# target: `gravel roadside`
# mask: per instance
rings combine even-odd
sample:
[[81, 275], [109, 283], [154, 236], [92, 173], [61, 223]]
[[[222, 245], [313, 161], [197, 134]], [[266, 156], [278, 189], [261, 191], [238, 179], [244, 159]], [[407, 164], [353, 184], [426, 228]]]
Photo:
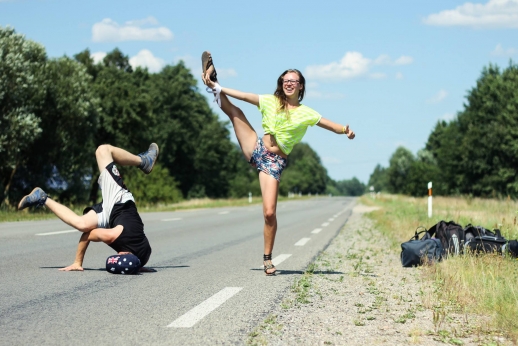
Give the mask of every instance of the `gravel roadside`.
[[286, 294], [281, 303], [264, 321], [249, 334], [247, 344], [256, 345], [414, 345], [508, 345], [505, 339], [487, 335], [475, 335], [472, 316], [449, 314], [444, 318], [423, 307], [424, 297], [420, 280], [420, 268], [402, 268], [397, 251], [391, 250], [387, 239], [373, 227], [373, 222], [363, 214], [374, 209], [358, 204], [344, 227], [328, 247], [308, 268], [308, 272], [294, 283], [291, 291]]

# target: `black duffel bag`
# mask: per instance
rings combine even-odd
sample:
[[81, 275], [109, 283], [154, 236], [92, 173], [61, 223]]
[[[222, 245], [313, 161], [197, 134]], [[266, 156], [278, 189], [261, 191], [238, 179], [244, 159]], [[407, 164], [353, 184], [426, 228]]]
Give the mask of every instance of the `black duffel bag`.
[[[418, 227], [413, 237], [408, 241], [401, 244], [402, 251], [401, 252], [401, 261], [403, 267], [413, 267], [425, 264], [431, 264], [440, 261], [444, 250], [440, 240], [432, 237], [426, 230], [418, 232], [419, 229], [425, 227]], [[423, 233], [425, 234], [420, 238], [419, 235]]]
[[465, 236], [465, 240], [464, 249], [470, 252], [475, 253], [496, 253], [501, 254], [507, 243], [507, 239], [502, 236], [499, 229], [495, 229], [492, 231], [490, 231], [481, 226], [474, 226], [469, 224], [464, 228]]

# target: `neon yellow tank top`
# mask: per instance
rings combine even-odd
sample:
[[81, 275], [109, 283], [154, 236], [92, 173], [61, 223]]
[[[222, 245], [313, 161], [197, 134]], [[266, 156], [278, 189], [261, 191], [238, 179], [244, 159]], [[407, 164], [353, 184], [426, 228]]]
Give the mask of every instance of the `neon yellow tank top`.
[[259, 95], [259, 104], [258, 108], [262, 115], [262, 124], [265, 134], [270, 134], [274, 136], [281, 150], [287, 155], [291, 152], [294, 146], [302, 140], [307, 130], [308, 126], [314, 126], [320, 121], [321, 115], [314, 110], [302, 104], [297, 108], [289, 111], [289, 118], [284, 112], [278, 113], [279, 105], [278, 99], [273, 95]]

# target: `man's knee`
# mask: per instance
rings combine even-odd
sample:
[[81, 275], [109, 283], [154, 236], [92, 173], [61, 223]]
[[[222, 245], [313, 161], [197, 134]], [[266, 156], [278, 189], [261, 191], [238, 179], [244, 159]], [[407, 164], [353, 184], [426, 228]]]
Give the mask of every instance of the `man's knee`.
[[107, 144], [101, 144], [103, 145], [99, 145], [95, 152], [97, 160], [98, 159], [111, 157], [111, 145]]

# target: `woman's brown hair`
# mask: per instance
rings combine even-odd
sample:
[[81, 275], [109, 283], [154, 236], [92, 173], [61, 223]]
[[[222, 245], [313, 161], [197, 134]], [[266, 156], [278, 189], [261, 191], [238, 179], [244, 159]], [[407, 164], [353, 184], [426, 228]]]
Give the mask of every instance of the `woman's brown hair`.
[[301, 85], [304, 87], [299, 91], [298, 98], [299, 102], [303, 100], [305, 93], [305, 78], [299, 70], [295, 69], [288, 69], [282, 73], [279, 77], [277, 81], [277, 87], [274, 93], [275, 97], [279, 100], [279, 106], [278, 113], [284, 112], [289, 119], [288, 105], [288, 101], [283, 89], [283, 84], [284, 76], [288, 73], [296, 73], [299, 77], [299, 85]]

